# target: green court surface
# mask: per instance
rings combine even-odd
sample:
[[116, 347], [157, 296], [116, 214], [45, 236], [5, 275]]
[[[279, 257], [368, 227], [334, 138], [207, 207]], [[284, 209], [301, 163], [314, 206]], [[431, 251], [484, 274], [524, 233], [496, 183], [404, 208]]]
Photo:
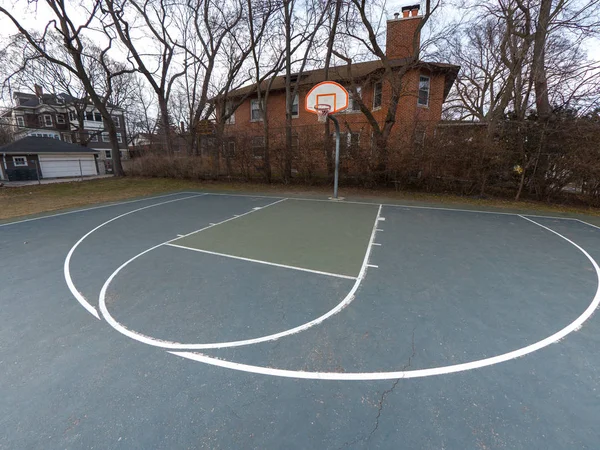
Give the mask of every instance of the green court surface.
[[378, 213], [379, 205], [336, 203], [287, 199], [236, 219], [174, 241], [174, 245], [196, 250], [222, 254], [353, 277], [359, 274]]

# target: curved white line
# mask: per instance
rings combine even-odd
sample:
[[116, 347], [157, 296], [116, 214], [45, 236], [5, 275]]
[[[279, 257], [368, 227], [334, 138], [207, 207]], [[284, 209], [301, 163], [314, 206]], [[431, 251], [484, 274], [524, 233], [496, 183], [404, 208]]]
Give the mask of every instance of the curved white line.
[[100, 320], [100, 318], [97, 311], [76, 288], [72, 280], [70, 272], [70, 263], [73, 253], [77, 248], [89, 235], [106, 225], [118, 219], [133, 213], [146, 209], [165, 204], [179, 201], [206, 195], [203, 193], [190, 196], [162, 202], [157, 203], [136, 209], [117, 216], [101, 224], [90, 231], [78, 240], [68, 253], [65, 259], [63, 268], [66, 284], [73, 295], [82, 306], [91, 314]]
[[594, 267], [598, 282], [597, 290], [592, 301], [585, 311], [574, 321], [564, 328], [548, 337], [529, 346], [496, 356], [471, 362], [433, 368], [407, 371], [377, 372], [347, 373], [325, 372], [310, 372], [279, 369], [236, 363], [196, 353], [184, 352], [168, 352], [175, 355], [192, 360], [216, 366], [252, 373], [283, 377], [320, 380], [357, 381], [417, 378], [455, 373], [489, 366], [521, 357], [541, 349], [564, 338], [569, 334], [579, 329], [593, 314], [600, 303], [600, 268], [597, 262], [579, 245], [557, 232], [527, 217], [519, 216], [553, 233], [571, 244], [584, 254]]
[[365, 276], [373, 242], [376, 234], [376, 229], [382, 208], [380, 204], [378, 210], [360, 271], [352, 288], [343, 300], [332, 309], [314, 320], [290, 329], [277, 333], [251, 339], [225, 342], [200, 344], [186, 344], [156, 339], [129, 329], [114, 319], [106, 307], [106, 292], [113, 279], [122, 269], [141, 256], [169, 242], [162, 243], [150, 248], [128, 260], [113, 272], [103, 285], [99, 297], [99, 308], [106, 321], [119, 332], [133, 339], [146, 344], [167, 349], [182, 349], [193, 350], [226, 348], [242, 346], [275, 340], [283, 337], [301, 332], [321, 323], [333, 315], [339, 312], [352, 302], [355, 293]]

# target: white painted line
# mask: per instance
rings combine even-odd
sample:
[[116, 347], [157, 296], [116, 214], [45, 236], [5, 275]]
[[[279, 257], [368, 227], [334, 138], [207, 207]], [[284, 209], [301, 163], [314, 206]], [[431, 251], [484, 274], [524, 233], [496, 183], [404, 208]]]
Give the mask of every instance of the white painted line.
[[[184, 235], [181, 237], [186, 237], [194, 234], [199, 233], [207, 229], [236, 219], [247, 215], [256, 212], [256, 210], [252, 210], [245, 213], [238, 215], [233, 215], [232, 217], [217, 223], [210, 223], [209, 226], [199, 229]], [[268, 204], [261, 208], [262, 209], [275, 205], [282, 202], [286, 200], [285, 198], [276, 201]], [[159, 245], [163, 245], [168, 244], [179, 239], [180, 238], [175, 238], [177, 239], [172, 239]]]
[[381, 217], [380, 219], [379, 217], [379, 221], [385, 221], [386, 220], [385, 217]]
[[[110, 314], [106, 306], [106, 292], [111, 282], [118, 273], [129, 264], [141, 256], [163, 245], [171, 243], [173, 240], [162, 243], [148, 249], [125, 262], [111, 274], [102, 287], [99, 298], [99, 308], [103, 316], [110, 325], [121, 333], [135, 340], [154, 346], [169, 349], [181, 349], [192, 350], [236, 347], [270, 341], [301, 332], [321, 323], [333, 315], [338, 313], [351, 303], [357, 290], [366, 274], [368, 261], [371, 253], [372, 244], [376, 233], [377, 220], [382, 210], [380, 204], [378, 210], [360, 271], [351, 290], [341, 302], [328, 312], [311, 321], [293, 328], [277, 333], [256, 338], [236, 341], [201, 344], [186, 344], [161, 340], [130, 330], [115, 320]], [[284, 199], [266, 206], [267, 207], [278, 203]], [[236, 219], [232, 218], [220, 223]]]
[[206, 194], [198, 194], [190, 196], [176, 199], [153, 204], [133, 210], [115, 217], [99, 225], [87, 233], [75, 243], [66, 256], [63, 267], [65, 280], [69, 289], [73, 295], [84, 308], [98, 319], [100, 319], [97, 311], [85, 298], [77, 289], [74, 284], [70, 272], [70, 263], [72, 255], [77, 248], [89, 235], [106, 225], [118, 219], [142, 210], [170, 203], [197, 197], [203, 196]]
[[185, 236], [182, 234], [179, 234], [176, 236], [180, 238], [183, 237]]
[[[144, 198], [120, 202], [117, 202], [93, 207], [74, 210], [55, 214], [51, 214], [33, 218], [26, 219], [0, 224], [0, 228], [1, 227], [27, 222], [66, 215], [82, 212], [99, 209], [116, 206], [132, 203], [168, 197], [176, 195], [185, 195], [191, 193], [185, 192], [179, 192], [175, 193], [158, 196]], [[200, 193], [193, 193], [197, 195]], [[203, 196], [207, 194], [202, 193]]]
[[257, 210], [262, 209], [262, 207], [254, 207], [253, 210]]
[[600, 227], [584, 221], [579, 219], [576, 219], [577, 221], [581, 223], [597, 229], [600, 229]]
[[561, 330], [542, 340], [523, 348], [496, 356], [471, 362], [433, 368], [407, 371], [383, 372], [365, 372], [349, 373], [327, 372], [312, 372], [278, 369], [237, 363], [208, 356], [199, 353], [183, 352], [168, 352], [181, 357], [215, 366], [252, 373], [283, 377], [305, 379], [347, 381], [353, 380], [358, 381], [419, 378], [454, 373], [486, 367], [525, 356], [559, 341], [571, 333], [578, 330], [593, 314], [600, 304], [600, 266], [585, 250], [574, 242], [555, 231], [524, 216], [519, 216], [543, 228], [570, 243], [586, 256], [591, 263], [595, 270], [598, 281], [598, 285], [595, 295], [587, 309], [573, 322]]
[[375, 268], [379, 268], [379, 267], [378, 265], [368, 264], [368, 267]]
[[377, 243], [373, 243], [374, 246], [380, 246], [383, 244]]
[[376, 229], [377, 232], [381, 232], [385, 230], [382, 229]]
[[[426, 209], [442, 211], [448, 211], [463, 212], [487, 214], [507, 215], [512, 216], [520, 216], [519, 213], [496, 211], [490, 211], [470, 209], [466, 209], [445, 207], [423, 206], [400, 204], [384, 204], [381, 206], [388, 207], [394, 207], [412, 209]], [[282, 197], [258, 195], [240, 194], [216, 193], [205, 193], [208, 195], [228, 196], [239, 197], [273, 198], [280, 198]], [[580, 220], [575, 218], [567, 217], [540, 215], [526, 214], [527, 216], [532, 217], [575, 221]], [[326, 199], [319, 199], [295, 197], [288, 197], [289, 200], [324, 202], [331, 203], [331, 201]], [[337, 202], [341, 204], [348, 204], [371, 205], [375, 206], [379, 204], [372, 202], [350, 201], [343, 201]], [[189, 194], [194, 192], [185, 192]]]
[[168, 243], [166, 245], [177, 248], [187, 250], [228, 258], [240, 260], [255, 263], [273, 266], [283, 268], [307, 272], [322, 275], [353, 280], [356, 280], [356, 277], [334, 273], [315, 270], [294, 266], [286, 265], [267, 261], [248, 258], [227, 254], [205, 250]]

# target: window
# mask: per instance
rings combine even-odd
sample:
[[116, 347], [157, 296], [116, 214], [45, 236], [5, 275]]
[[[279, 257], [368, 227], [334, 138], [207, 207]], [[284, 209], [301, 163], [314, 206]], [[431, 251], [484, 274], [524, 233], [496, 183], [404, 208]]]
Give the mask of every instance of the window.
[[423, 106], [428, 106], [429, 101], [430, 83], [430, 78], [425, 76], [420, 76], [419, 80], [418, 101], [418, 105]]
[[226, 140], [223, 144], [223, 151], [225, 156], [228, 157], [234, 157], [236, 148], [235, 142], [233, 138], [226, 138]]
[[121, 150], [120, 153], [121, 159], [127, 159], [128, 157], [127, 151], [125, 150]]
[[16, 116], [16, 121], [18, 129], [19, 128], [24, 128], [25, 126], [24, 117], [22, 116]]
[[72, 121], [77, 121], [77, 116], [76, 112], [73, 111], [69, 111], [69, 119]]
[[252, 100], [251, 101], [251, 121], [261, 121], [262, 119], [262, 114], [258, 99], [254, 99]]
[[226, 117], [227, 115], [229, 116], [225, 121], [226, 124], [235, 124], [235, 113], [233, 110], [233, 106], [231, 102], [226, 102], [225, 107], [225, 113]]
[[72, 136], [69, 134], [63, 134], [63, 141], [68, 143], [72, 143]]
[[265, 140], [264, 136], [256, 136], [254, 137], [253, 137], [251, 142], [252, 150], [253, 155], [255, 159], [261, 159], [264, 157], [265, 147]]
[[373, 93], [373, 109], [376, 109], [381, 108], [382, 102], [382, 82], [377, 82], [374, 84]]
[[89, 141], [92, 142], [98, 142], [98, 135], [96, 134], [92, 134], [90, 135], [89, 136]]
[[293, 118], [298, 118], [299, 116], [299, 96], [300, 95], [296, 94], [293, 99], [291, 112]]
[[57, 140], [60, 140], [60, 136], [58, 135], [50, 135], [50, 137], [52, 137]]
[[[358, 99], [354, 97], [353, 93], [349, 90], [349, 108], [346, 110], [350, 112], [355, 112], [360, 111], [360, 104]], [[361, 96], [362, 90], [361, 86], [356, 88], [358, 95], [359, 99]]]
[[53, 125], [53, 123], [52, 116], [48, 114], [44, 114], [44, 123], [45, 127], [52, 127]]
[[57, 114], [56, 116], [56, 120], [57, 124], [65, 124], [65, 118], [64, 114]]
[[14, 156], [13, 159], [13, 163], [15, 167], [21, 167], [28, 166], [28, 163], [26, 157], [22, 156]]
[[40, 127], [43, 127], [44, 125], [44, 119], [42, 115], [39, 115], [38, 118], [38, 123]]
[[122, 135], [121, 133], [117, 133], [117, 141], [118, 143], [122, 143]]
[[121, 127], [120, 122], [121, 124], [120, 117], [121, 116], [112, 116], [112, 118], [116, 127], [119, 128]]
[[103, 132], [102, 135], [102, 142], [110, 142], [110, 138], [108, 133]]
[[94, 116], [92, 111], [89, 111], [85, 112], [85, 120], [89, 121], [93, 121], [94, 120]]
[[105, 155], [106, 159], [112, 159], [112, 155], [111, 150], [105, 150]]
[[100, 113], [99, 112], [95, 112], [94, 115], [94, 120], [98, 122], [102, 122], [102, 117]]

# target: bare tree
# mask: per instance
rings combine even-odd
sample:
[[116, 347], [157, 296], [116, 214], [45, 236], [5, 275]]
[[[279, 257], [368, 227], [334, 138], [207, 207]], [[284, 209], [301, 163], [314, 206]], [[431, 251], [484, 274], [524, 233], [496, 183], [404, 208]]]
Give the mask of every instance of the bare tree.
[[[91, 43], [84, 34], [93, 32], [94, 24], [99, 21], [102, 14], [99, 1], [93, 0], [79, 5], [77, 17], [83, 17], [80, 22], [76, 23], [76, 16], [65, 2], [58, 0], [46, 0], [46, 4], [49, 8], [52, 16], [45, 26], [44, 32], [40, 35], [29, 29], [7, 9], [0, 5], [0, 13], [6, 16], [13, 24], [38, 56], [70, 72], [80, 80], [91, 102], [101, 115], [110, 138], [115, 176], [124, 176], [121, 163], [116, 126], [111, 114], [110, 100], [113, 93], [114, 80], [130, 71], [126, 69], [116, 69], [109, 55], [112, 48], [113, 41], [108, 34], [105, 45], [101, 48]], [[100, 69], [102, 76], [102, 87], [98, 88], [98, 84], [88, 69], [87, 59], [92, 59]], [[66, 60], [63, 53], [55, 51], [61, 45], [67, 52], [70, 57]]]

